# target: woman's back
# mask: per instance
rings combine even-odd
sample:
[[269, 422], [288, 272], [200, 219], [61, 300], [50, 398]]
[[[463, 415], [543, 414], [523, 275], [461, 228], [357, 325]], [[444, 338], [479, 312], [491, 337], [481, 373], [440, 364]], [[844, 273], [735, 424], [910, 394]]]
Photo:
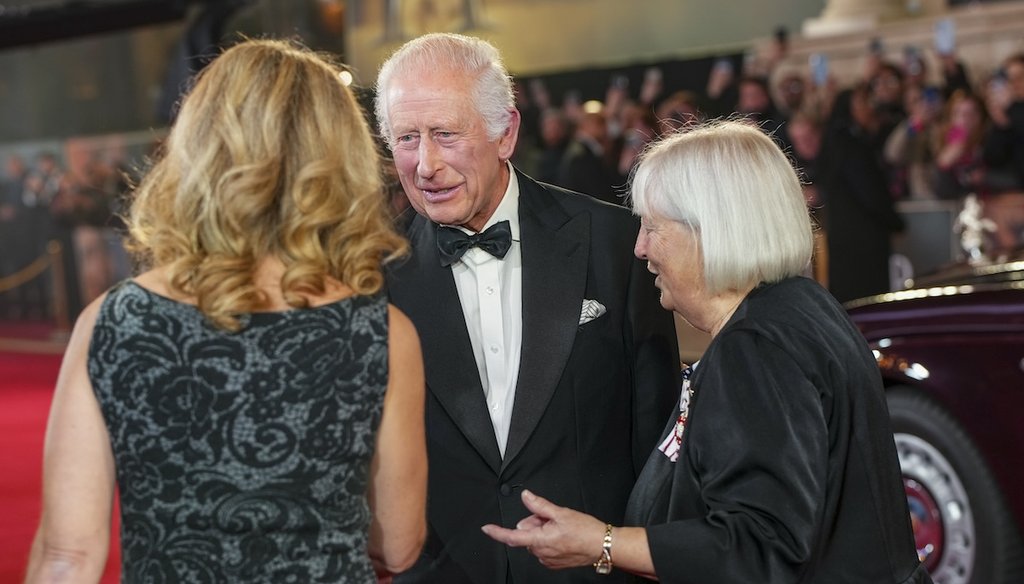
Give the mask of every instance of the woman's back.
[[202, 582], [375, 581], [366, 546], [371, 517], [365, 496], [388, 377], [388, 308], [383, 297], [352, 296], [313, 308], [245, 315], [241, 332], [231, 334], [213, 326], [196, 307], [164, 297], [130, 280], [110, 291], [97, 318], [88, 355], [88, 372], [111, 437], [121, 498], [123, 573], [124, 582], [148, 580]]

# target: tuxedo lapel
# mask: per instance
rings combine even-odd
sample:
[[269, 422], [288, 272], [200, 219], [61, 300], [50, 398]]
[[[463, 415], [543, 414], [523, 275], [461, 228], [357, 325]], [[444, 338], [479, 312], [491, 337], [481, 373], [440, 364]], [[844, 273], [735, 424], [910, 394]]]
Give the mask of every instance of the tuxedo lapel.
[[422, 217], [416, 217], [408, 234], [413, 246], [413, 253], [402, 265], [393, 270], [389, 286], [392, 299], [414, 322], [421, 340], [427, 388], [492, 469], [498, 473], [501, 459], [485, 399], [468, 332], [451, 269], [440, 265], [436, 243], [436, 225]]
[[503, 468], [516, 457], [537, 425], [554, 392], [573, 347], [585, 288], [589, 253], [590, 214], [568, 215], [541, 186], [520, 173], [520, 225], [523, 268], [522, 277], [522, 344], [520, 369]]

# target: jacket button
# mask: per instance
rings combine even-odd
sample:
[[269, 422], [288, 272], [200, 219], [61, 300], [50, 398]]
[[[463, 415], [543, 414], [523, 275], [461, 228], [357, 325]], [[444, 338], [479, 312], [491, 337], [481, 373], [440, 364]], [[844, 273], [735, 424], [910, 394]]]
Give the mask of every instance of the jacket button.
[[503, 496], [507, 497], [513, 494], [513, 488], [507, 484], [502, 484], [499, 489], [499, 493]]

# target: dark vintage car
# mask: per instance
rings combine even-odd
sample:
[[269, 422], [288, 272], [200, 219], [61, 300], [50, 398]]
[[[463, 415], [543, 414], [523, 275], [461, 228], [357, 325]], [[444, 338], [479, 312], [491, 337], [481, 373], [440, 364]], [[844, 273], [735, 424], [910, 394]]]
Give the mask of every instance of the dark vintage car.
[[916, 281], [911, 289], [859, 300], [847, 304], [851, 317], [864, 334], [877, 359], [886, 386], [893, 427], [919, 552], [937, 584], [1018, 584], [1024, 582], [1024, 316], [1024, 260], [980, 266], [963, 265]]

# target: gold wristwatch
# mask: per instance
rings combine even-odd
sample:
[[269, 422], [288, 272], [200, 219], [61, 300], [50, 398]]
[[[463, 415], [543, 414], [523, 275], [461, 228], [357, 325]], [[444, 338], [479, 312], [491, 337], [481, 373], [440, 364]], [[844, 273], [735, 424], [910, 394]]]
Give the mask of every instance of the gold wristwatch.
[[601, 555], [593, 565], [597, 574], [606, 575], [611, 573], [613, 566], [611, 553], [612, 537], [612, 530], [613, 528], [611, 524], [606, 524], [606, 528], [603, 543]]

